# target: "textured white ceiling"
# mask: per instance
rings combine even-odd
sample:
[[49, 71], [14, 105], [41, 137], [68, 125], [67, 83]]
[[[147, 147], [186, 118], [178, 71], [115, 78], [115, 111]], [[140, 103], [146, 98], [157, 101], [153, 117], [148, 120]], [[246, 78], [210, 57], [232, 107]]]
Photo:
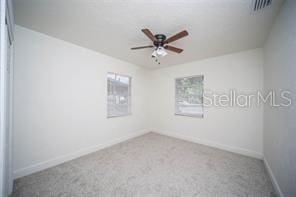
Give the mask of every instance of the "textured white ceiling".
[[162, 33], [168, 36], [175, 34], [182, 30], [188, 30], [189, 36], [170, 44], [184, 49], [183, 53], [177, 54], [171, 52], [165, 57], [161, 59], [161, 66], [169, 66], [221, 55], [233, 52], [256, 48], [262, 46], [280, 6], [283, 0], [273, 0], [272, 6], [266, 8], [255, 14], [250, 11], [251, 0], [130, 0], [14, 0], [15, 13], [16, 23], [20, 25], [73, 43], [132, 63], [138, 65], [150, 68], [155, 68], [159, 67], [151, 58], [152, 49], [145, 49], [134, 51], [130, 50], [131, 47], [146, 45], [151, 44], [149, 39], [140, 30], [147, 27], [154, 33]]

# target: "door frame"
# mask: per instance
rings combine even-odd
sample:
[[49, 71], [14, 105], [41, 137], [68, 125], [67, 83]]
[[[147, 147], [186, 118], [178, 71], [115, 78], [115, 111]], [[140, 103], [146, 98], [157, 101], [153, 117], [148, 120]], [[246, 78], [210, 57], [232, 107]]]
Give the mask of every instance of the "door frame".
[[[12, 168], [13, 164], [12, 159], [12, 125], [13, 127], [12, 118], [12, 113], [13, 101], [12, 97], [13, 87], [13, 42], [14, 38], [13, 34], [14, 30], [14, 23], [12, 3], [11, 0], [0, 0], [0, 66], [0, 197], [5, 197], [9, 195], [12, 191], [13, 187]], [[9, 87], [6, 85], [9, 84]]]

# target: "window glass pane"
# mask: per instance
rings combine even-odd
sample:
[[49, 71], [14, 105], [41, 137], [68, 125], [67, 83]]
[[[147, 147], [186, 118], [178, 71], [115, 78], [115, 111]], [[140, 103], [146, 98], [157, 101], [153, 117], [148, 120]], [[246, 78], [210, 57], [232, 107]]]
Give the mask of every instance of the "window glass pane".
[[203, 76], [194, 76], [190, 77], [187, 77], [176, 79], [176, 102], [175, 113], [178, 114], [183, 115], [198, 116], [203, 115]]
[[108, 73], [108, 82], [107, 93], [108, 91], [107, 100], [108, 104], [107, 108], [107, 116], [110, 117], [114, 117], [118, 116], [127, 115], [130, 113], [130, 103], [131, 83], [131, 79], [130, 77], [112, 73]]
[[108, 79], [112, 79], [115, 80], [115, 74], [111, 73], [108, 73], [107, 77], [108, 75]]
[[129, 84], [129, 77], [125, 76], [123, 76], [117, 75], [116, 78], [116, 80], [124, 84]]

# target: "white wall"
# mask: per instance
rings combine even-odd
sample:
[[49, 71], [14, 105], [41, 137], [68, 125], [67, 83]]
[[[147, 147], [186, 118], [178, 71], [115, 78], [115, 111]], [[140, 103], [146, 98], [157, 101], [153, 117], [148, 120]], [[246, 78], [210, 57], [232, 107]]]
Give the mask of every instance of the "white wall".
[[[146, 119], [146, 79], [145, 70], [133, 65], [81, 47], [18, 26], [16, 27], [14, 89], [14, 169], [16, 177], [22, 176], [89, 152], [109, 144], [115, 143], [127, 138], [147, 131]], [[107, 85], [106, 76], [109, 71], [132, 76], [132, 115], [124, 117], [112, 118], [106, 118], [107, 113], [106, 104]]]
[[265, 45], [264, 50], [264, 90], [274, 90], [278, 93], [282, 90], [289, 90], [292, 92], [293, 104], [291, 107], [285, 108], [273, 108], [266, 106], [264, 110], [264, 154], [265, 160], [270, 169], [270, 171], [273, 175], [275, 185], [280, 195], [288, 197], [296, 196], [296, 126], [295, 122], [296, 118], [296, 108], [295, 104], [296, 98], [295, 94], [296, 92], [296, 30], [296, 0], [287, 0], [284, 4], [277, 18]]
[[254, 50], [242, 52], [190, 63], [156, 70], [151, 73], [152, 92], [150, 97], [151, 101], [150, 112], [150, 116], [152, 119], [150, 123], [152, 130], [162, 133], [209, 145], [260, 158], [262, 157], [262, 140], [263, 111], [262, 107], [243, 108], [235, 107], [213, 107], [205, 108], [204, 118], [198, 118], [179, 116], [174, 115], [175, 93], [174, 79], [179, 77], [197, 75], [204, 75], [204, 89], [210, 90], [219, 93], [229, 93], [230, 90], [238, 90], [239, 93], [256, 93], [257, 90], [261, 90], [263, 82], [262, 51], [260, 48]]

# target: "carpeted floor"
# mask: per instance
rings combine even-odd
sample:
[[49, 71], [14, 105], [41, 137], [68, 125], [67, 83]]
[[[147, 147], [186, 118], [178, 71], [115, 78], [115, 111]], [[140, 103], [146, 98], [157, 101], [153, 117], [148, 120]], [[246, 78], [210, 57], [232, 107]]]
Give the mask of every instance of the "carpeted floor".
[[43, 197], [123, 197], [185, 197], [189, 196], [212, 197], [232, 197], [237, 196], [260, 197], [275, 196], [270, 180], [267, 174], [262, 161], [256, 159], [185, 141], [152, 133], [144, 135], [66, 163], [60, 165], [16, 180], [13, 197], [34, 197], [38, 196]]

